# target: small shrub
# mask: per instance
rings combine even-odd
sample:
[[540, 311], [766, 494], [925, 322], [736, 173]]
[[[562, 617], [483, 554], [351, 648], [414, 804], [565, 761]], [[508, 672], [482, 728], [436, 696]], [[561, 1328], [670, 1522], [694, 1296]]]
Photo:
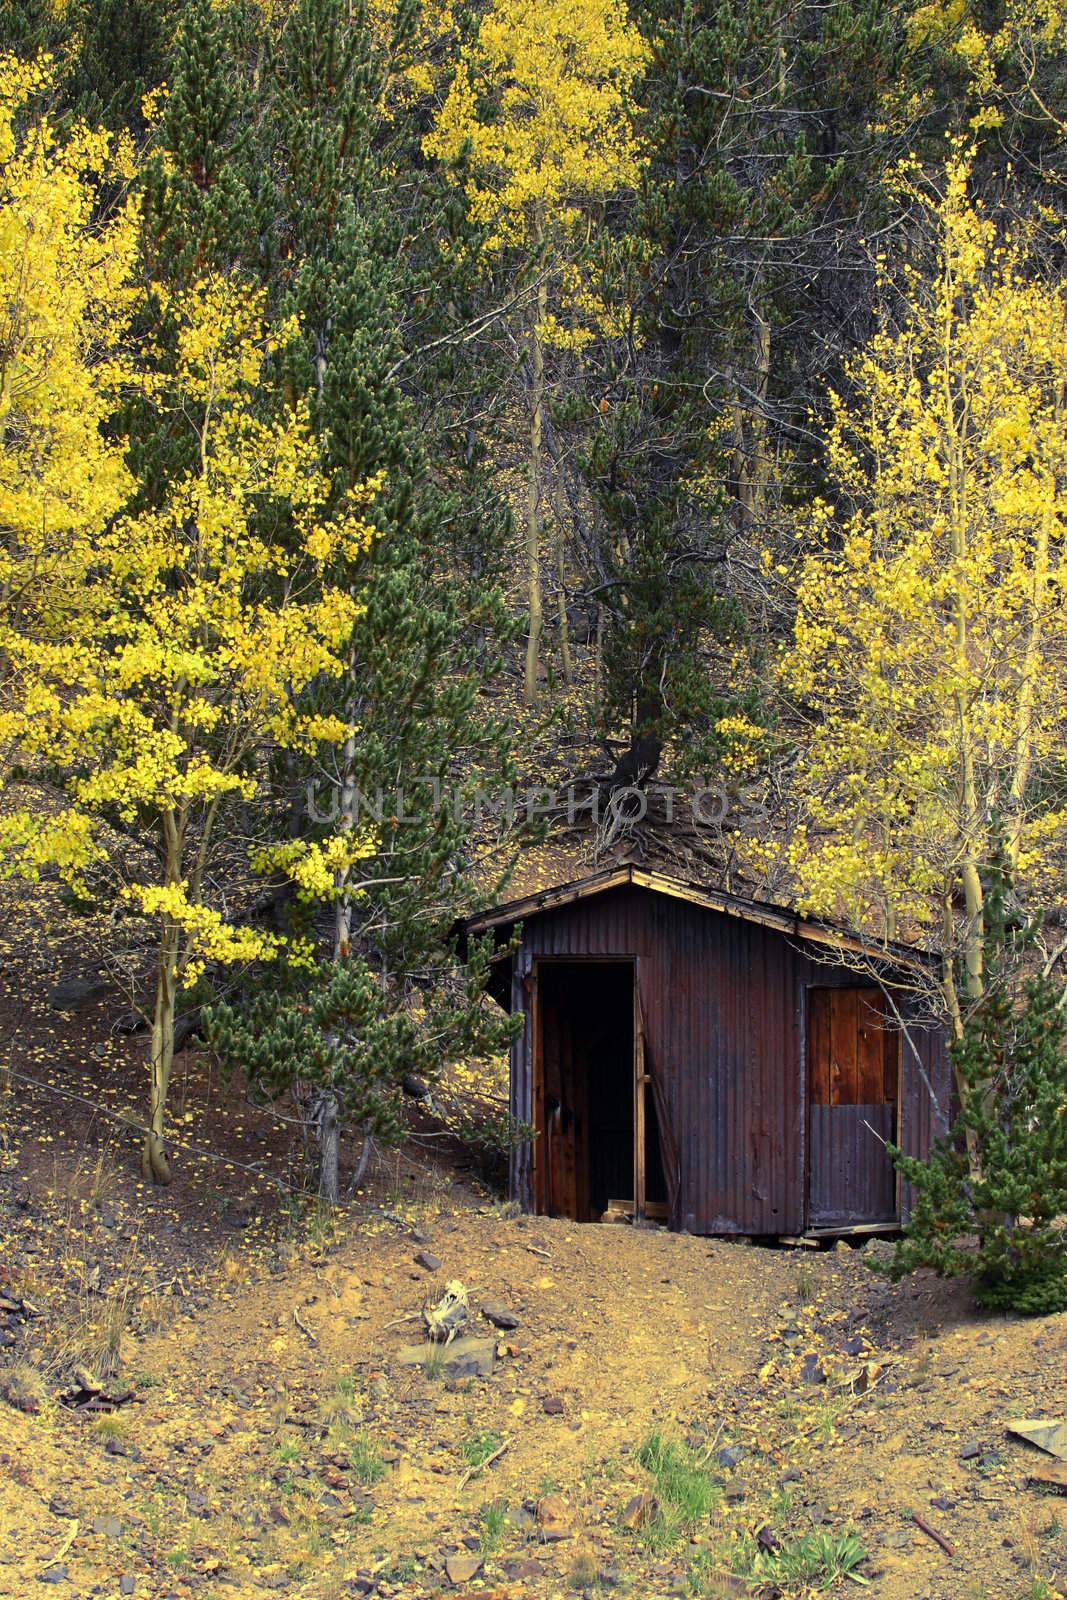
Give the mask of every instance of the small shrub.
[[124, 1437], [127, 1430], [127, 1420], [120, 1412], [115, 1412], [98, 1416], [92, 1424], [94, 1435], [105, 1440], [110, 1439], [120, 1439]]
[[580, 1550], [575, 1554], [568, 1572], [568, 1582], [573, 1589], [581, 1591], [593, 1586], [597, 1579], [598, 1569], [597, 1562], [589, 1551]]
[[847, 1531], [843, 1533], [815, 1532], [787, 1538], [771, 1551], [756, 1546], [750, 1570], [752, 1574], [778, 1585], [804, 1585], [825, 1591], [840, 1577], [852, 1575], [867, 1558], [867, 1551], [853, 1532]]
[[28, 1415], [36, 1415], [47, 1405], [48, 1393], [44, 1378], [39, 1370], [28, 1362], [20, 1361], [0, 1373], [0, 1396], [11, 1406]]
[[479, 1513], [479, 1552], [485, 1557], [493, 1555], [502, 1543], [507, 1521], [506, 1505], [502, 1500], [484, 1504]]
[[484, 1465], [499, 1447], [501, 1443], [501, 1434], [491, 1430], [481, 1430], [471, 1434], [460, 1444], [460, 1451], [469, 1468], [476, 1470]]

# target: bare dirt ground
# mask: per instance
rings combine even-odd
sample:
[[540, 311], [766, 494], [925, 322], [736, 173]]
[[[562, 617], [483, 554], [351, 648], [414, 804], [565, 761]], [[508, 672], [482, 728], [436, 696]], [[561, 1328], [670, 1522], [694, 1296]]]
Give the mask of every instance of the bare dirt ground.
[[[965, 1288], [920, 1277], [895, 1287], [870, 1273], [868, 1250], [795, 1251], [510, 1215], [451, 1141], [424, 1124], [423, 1137], [380, 1164], [350, 1209], [324, 1220], [291, 1190], [293, 1128], [249, 1106], [194, 1053], [183, 1058], [175, 1087], [176, 1183], [166, 1192], [141, 1187], [135, 1135], [114, 1117], [140, 1113], [139, 1042], [115, 1031], [115, 1004], [106, 997], [69, 1014], [48, 1007], [42, 973], [56, 971], [53, 947], [35, 964], [25, 950], [0, 1007], [6, 1062], [22, 1075], [0, 1086], [0, 1384], [29, 1414], [0, 1401], [0, 1594], [242, 1600], [277, 1594], [312, 1600], [349, 1596], [789, 1596], [868, 1589], [881, 1600], [1049, 1600], [1067, 1590], [1067, 1497], [1030, 1480], [1049, 1459], [1006, 1432], [1016, 1416], [1067, 1416], [1067, 1317], [1028, 1320], [974, 1314]], [[419, 1310], [456, 1278], [468, 1288], [475, 1330], [495, 1346], [492, 1375], [460, 1378], [401, 1364], [401, 1350], [420, 1336]], [[113, 1410], [60, 1403], [79, 1366], [127, 1401]], [[513, 1314], [514, 1329], [494, 1328], [480, 1312], [491, 1301]], [[85, 971], [85, 940], [70, 952], [71, 970]]]
[[[864, 1583], [883, 1600], [1050, 1597], [1067, 1579], [1064, 1501], [1027, 1482], [1038, 1453], [1005, 1434], [1006, 1420], [1067, 1410], [1067, 1318], [1026, 1321], [970, 1316], [963, 1292], [925, 1281], [894, 1289], [872, 1277], [859, 1252], [789, 1253], [612, 1226], [588, 1227], [507, 1215], [463, 1192], [409, 1208], [416, 1224], [381, 1217], [282, 1255], [239, 1243], [197, 1293], [162, 1297], [155, 1333], [122, 1332], [121, 1383], [135, 1386], [131, 1403], [96, 1416], [48, 1403], [36, 1417], [6, 1411], [0, 1451], [0, 1595], [25, 1596], [51, 1580], [64, 1595], [222, 1596], [471, 1593], [543, 1596], [581, 1592], [647, 1595], [813, 1592], [804, 1582], [767, 1585], [745, 1567], [758, 1544], [853, 1529], [867, 1555], [839, 1591]], [[397, 1354], [419, 1331], [413, 1316], [452, 1277], [467, 1284], [473, 1302], [504, 1302], [520, 1326], [496, 1335], [499, 1354], [491, 1377], [454, 1379], [400, 1365]], [[684, 1442], [715, 1483], [711, 1511], [673, 1536], [640, 1498], [658, 1488], [639, 1452], [656, 1429]], [[48, 1332], [49, 1307], [37, 1284], [41, 1316], [26, 1323], [25, 1350]], [[912, 1521], [916, 1511], [954, 1547], [951, 1557]], [[424, 1249], [442, 1262], [433, 1272], [415, 1263]], [[470, 1465], [504, 1445], [498, 1457], [471, 1475]]]

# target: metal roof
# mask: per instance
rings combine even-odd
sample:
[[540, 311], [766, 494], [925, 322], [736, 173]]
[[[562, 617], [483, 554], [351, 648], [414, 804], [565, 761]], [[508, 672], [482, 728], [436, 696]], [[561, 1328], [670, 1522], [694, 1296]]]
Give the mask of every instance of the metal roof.
[[506, 902], [461, 920], [458, 924], [464, 935], [475, 935], [523, 921], [541, 913], [573, 904], [591, 896], [625, 886], [639, 887], [723, 914], [768, 927], [797, 940], [863, 955], [879, 962], [925, 968], [936, 956], [917, 947], [868, 939], [853, 931], [771, 904], [728, 893], [629, 864], [601, 871]]

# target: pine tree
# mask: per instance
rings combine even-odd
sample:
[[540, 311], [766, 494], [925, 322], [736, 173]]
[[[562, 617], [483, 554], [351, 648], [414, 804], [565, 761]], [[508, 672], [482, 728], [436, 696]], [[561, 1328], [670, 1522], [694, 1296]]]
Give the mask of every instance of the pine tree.
[[281, 965], [260, 981], [239, 1006], [222, 1000], [203, 1010], [205, 1032], [225, 1069], [243, 1074], [255, 1098], [266, 1103], [295, 1091], [317, 1102], [320, 1122], [316, 1129], [322, 1157], [330, 1162], [326, 1174], [320, 1172], [320, 1191], [327, 1200], [339, 1198], [334, 1135], [344, 1128], [360, 1130], [363, 1144], [351, 1178], [352, 1190], [360, 1185], [374, 1149], [397, 1145], [405, 1138], [404, 1097], [414, 1077], [424, 1088], [434, 1085], [446, 1060], [485, 1055], [503, 1044], [514, 1026], [485, 1001], [488, 949], [479, 946], [471, 951], [462, 982], [448, 1005], [436, 1004], [430, 1019], [391, 1003], [379, 973], [361, 955], [323, 963], [315, 971]]
[[84, 0], [80, 9], [78, 46], [70, 77], [69, 92], [80, 113], [93, 121], [129, 132], [139, 141], [146, 133], [143, 105], [146, 96], [159, 88], [167, 77], [169, 52], [172, 46], [177, 7], [175, 0]]
[[603, 516], [604, 531], [589, 580], [606, 615], [606, 710], [609, 720], [650, 714], [661, 737], [684, 730], [676, 764], [713, 771], [732, 743], [718, 725], [738, 713], [762, 721], [767, 623], [746, 579], [756, 541], [772, 540], [783, 501], [801, 488], [812, 466], [808, 422], [813, 377], [835, 365], [865, 316], [863, 235], [875, 189], [871, 180], [901, 139], [879, 126], [884, 100], [910, 83], [900, 18], [884, 0], [782, 8], [762, 0], [727, 6], [708, 0], [635, 0], [633, 15], [654, 49], [641, 93], [646, 164], [636, 203], [617, 233], [602, 244], [604, 291], [626, 336], [603, 342], [596, 390], [581, 421], [585, 475]]
[[926, 1162], [892, 1151], [897, 1167], [916, 1194], [911, 1217], [887, 1269], [895, 1279], [922, 1265], [944, 1275], [974, 1274], [977, 1298], [982, 1304], [1038, 1314], [1067, 1310], [1067, 1075], [1067, 1016], [1059, 989], [1043, 969], [1035, 969], [1034, 925], [1021, 925], [1009, 906], [1009, 880], [1004, 856], [991, 866], [985, 901], [985, 990], [968, 1017], [953, 1054], [962, 1103], [956, 1127]]
[[210, 271], [226, 271], [257, 260], [262, 219], [254, 203], [250, 166], [245, 159], [253, 98], [245, 64], [241, 14], [235, 6], [207, 0], [185, 0], [168, 69], [169, 88], [163, 108], [158, 147], [145, 175], [145, 247], [148, 270], [173, 284]]
[[[272, 48], [250, 155], [271, 186], [263, 264], [279, 320], [298, 319], [301, 341], [276, 376], [283, 391], [308, 395], [321, 446], [338, 494], [368, 473], [383, 481], [370, 515], [378, 534], [372, 546], [335, 578], [358, 597], [365, 636], [353, 643], [343, 679], [310, 686], [304, 699], [322, 714], [341, 714], [355, 730], [341, 751], [321, 750], [309, 766], [289, 759], [276, 779], [284, 798], [274, 863], [282, 878], [321, 829], [358, 830], [360, 796], [378, 811], [371, 854], [360, 861], [358, 894], [342, 869], [322, 899], [331, 907], [331, 961], [250, 1001], [248, 1013], [213, 1012], [219, 1050], [237, 1055], [250, 1027], [263, 1037], [253, 1056], [260, 1086], [295, 1088], [320, 1134], [322, 1193], [337, 1198], [338, 1127], [352, 1124], [369, 1139], [392, 1137], [396, 1071], [406, 1055], [435, 1069], [450, 1041], [493, 1048], [507, 1029], [483, 1007], [471, 965], [457, 980], [447, 934], [457, 910], [466, 825], [444, 796], [452, 785], [473, 786], [483, 765], [496, 776], [505, 760], [503, 729], [482, 716], [477, 686], [495, 659], [483, 643], [496, 630], [501, 612], [493, 591], [493, 531], [506, 525], [486, 486], [461, 499], [476, 451], [456, 459], [439, 406], [425, 420], [395, 375], [402, 368], [420, 394], [434, 391], [417, 340], [444, 341], [463, 297], [451, 291], [470, 240], [453, 198], [437, 178], [397, 183], [398, 172], [412, 173], [412, 129], [395, 129], [386, 104], [392, 64], [411, 32], [411, 9], [402, 7], [384, 41], [345, 0], [297, 0]], [[436, 302], [444, 328], [413, 320], [412, 308]], [[421, 1017], [417, 1046], [411, 1018], [413, 1006]], [[373, 1083], [360, 1075], [377, 1063]]]

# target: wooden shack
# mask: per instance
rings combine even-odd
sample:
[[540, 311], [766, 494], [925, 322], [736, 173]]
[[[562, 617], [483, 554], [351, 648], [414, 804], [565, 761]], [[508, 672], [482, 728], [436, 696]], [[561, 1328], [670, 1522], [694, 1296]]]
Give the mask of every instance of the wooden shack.
[[907, 1215], [908, 1198], [884, 1149], [888, 1139], [921, 1156], [944, 1129], [951, 1107], [951, 1070], [943, 1031], [921, 1020], [920, 992], [930, 990], [929, 958], [905, 947], [880, 945], [789, 911], [626, 865], [504, 904], [466, 920], [463, 936], [492, 934], [499, 947], [490, 988], [503, 1005], [524, 1015], [525, 1026], [511, 1048], [511, 1116], [537, 1131], [511, 1155], [511, 1195], [527, 1210], [591, 1221], [622, 1214], [664, 1220], [674, 1229], [705, 1235], [794, 1236], [894, 1230]]

